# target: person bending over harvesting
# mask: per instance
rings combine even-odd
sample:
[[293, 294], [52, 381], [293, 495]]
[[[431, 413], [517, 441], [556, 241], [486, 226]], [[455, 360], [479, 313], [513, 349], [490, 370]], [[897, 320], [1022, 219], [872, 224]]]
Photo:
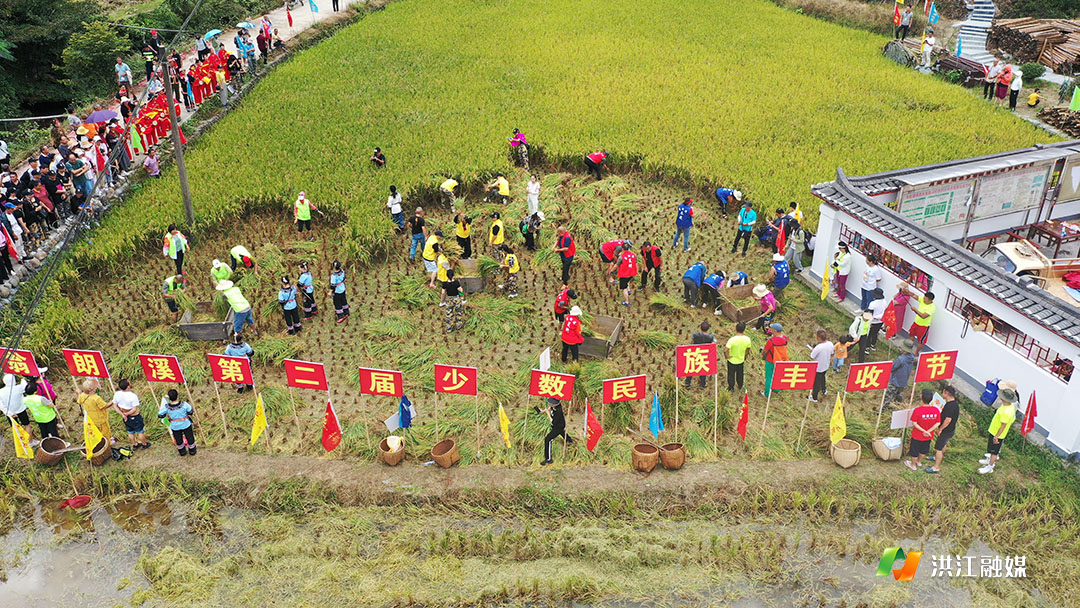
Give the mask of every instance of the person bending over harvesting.
[[608, 154], [604, 151], [599, 151], [586, 155], [585, 160], [584, 160], [587, 170], [591, 173], [595, 175], [596, 180], [602, 179], [602, 169], [605, 164]]

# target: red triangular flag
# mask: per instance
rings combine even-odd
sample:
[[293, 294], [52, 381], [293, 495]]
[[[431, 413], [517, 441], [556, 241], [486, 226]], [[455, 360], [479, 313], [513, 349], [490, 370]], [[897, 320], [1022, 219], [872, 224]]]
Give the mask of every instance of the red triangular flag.
[[895, 26], [900, 26], [902, 20], [901, 13], [899, 7], [899, 3], [895, 4], [893, 21]]
[[290, 11], [287, 6], [287, 17], [288, 25], [293, 28], [293, 18]]
[[785, 253], [786, 245], [786, 241], [783, 224], [781, 224], [779, 228], [778, 233], [776, 240], [776, 245], [778, 253], [782, 255]]
[[325, 421], [321, 441], [324, 448], [327, 452], [334, 450], [340, 444], [342, 437], [338, 419], [330, 401], [328, 399], [325, 415]]
[[1032, 391], [1022, 422], [1020, 431], [1022, 436], [1026, 436], [1034, 427], [1037, 414], [1037, 409], [1035, 391]]
[[604, 431], [594, 414], [586, 398], [586, 423], [585, 427], [586, 443], [586, 447], [589, 452], [593, 451]]
[[746, 440], [746, 436], [748, 423], [748, 410], [749, 406], [748, 397], [748, 392], [744, 392], [744, 397], [743, 406], [740, 419], [737, 426], [737, 431], [744, 441]]
[[891, 304], [887, 309], [883, 316], [882, 321], [886, 329], [886, 339], [890, 339], [894, 337], [898, 330], [896, 318], [895, 304]]

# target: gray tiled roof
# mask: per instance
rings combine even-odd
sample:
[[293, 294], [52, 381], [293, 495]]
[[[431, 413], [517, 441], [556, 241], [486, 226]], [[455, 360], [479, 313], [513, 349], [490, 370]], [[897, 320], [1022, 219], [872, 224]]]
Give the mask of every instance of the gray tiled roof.
[[977, 165], [979, 160], [999, 158], [1051, 147], [1078, 147], [1080, 141], [1073, 141], [971, 159], [852, 178], [847, 177], [839, 168], [836, 181], [813, 185], [810, 191], [827, 203], [847, 213], [920, 254], [937, 265], [1080, 347], [1080, 309], [1070, 306], [1043, 290], [1025, 287], [1018, 282], [1017, 278], [994, 267], [960, 246], [940, 238], [881, 204], [869, 198], [871, 194], [899, 189], [902, 184], [895, 178], [932, 168], [969, 164]]

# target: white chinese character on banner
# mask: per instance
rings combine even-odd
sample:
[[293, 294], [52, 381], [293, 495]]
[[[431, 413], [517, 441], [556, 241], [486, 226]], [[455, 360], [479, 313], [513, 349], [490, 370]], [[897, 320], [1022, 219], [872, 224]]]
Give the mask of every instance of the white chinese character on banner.
[[1006, 556], [1005, 561], [1005, 578], [1026, 578], [1026, 556]]
[[932, 555], [933, 570], [931, 576], [932, 577], [952, 577], [954, 573], [952, 563], [954, 557], [950, 554], [948, 555]]
[[985, 578], [1000, 578], [1002, 574], [1002, 561], [1000, 556], [980, 556], [980, 577]]

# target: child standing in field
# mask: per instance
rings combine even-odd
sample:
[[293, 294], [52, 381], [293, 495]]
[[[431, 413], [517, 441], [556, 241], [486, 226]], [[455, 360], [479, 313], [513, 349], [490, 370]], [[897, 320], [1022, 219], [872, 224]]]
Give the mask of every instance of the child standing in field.
[[332, 296], [337, 318], [336, 322], [341, 323], [345, 321], [349, 315], [349, 306], [346, 295], [345, 274], [340, 261], [335, 260], [332, 265], [332, 272], [329, 283], [332, 290], [327, 294]]
[[304, 319], [310, 319], [317, 313], [317, 305], [314, 297], [313, 278], [306, 262], [302, 262], [298, 265], [299, 273], [297, 284], [302, 296], [304, 311]]
[[520, 271], [520, 263], [516, 255], [511, 248], [504, 244], [498, 249], [505, 254], [500, 267], [507, 269], [507, 275], [505, 287], [508, 293], [508, 299], [512, 299], [518, 296], [517, 289], [518, 275]]
[[125, 427], [129, 436], [129, 440], [133, 451], [139, 449], [145, 449], [150, 447], [150, 443], [147, 439], [144, 426], [144, 420], [139, 410], [140, 401], [138, 396], [135, 392], [130, 390], [130, 381], [122, 378], [118, 383], [119, 390], [114, 393], [111, 403], [123, 417]]
[[171, 388], [162, 400], [158, 413], [159, 419], [167, 419], [172, 438], [180, 456], [195, 455], [197, 450], [191, 418], [193, 414], [193, 405], [180, 400], [177, 390]]
[[856, 341], [849, 335], [845, 334], [838, 339], [834, 344], [834, 358], [832, 368], [834, 372], [840, 372], [845, 364], [846, 359], [848, 355], [848, 346]]

